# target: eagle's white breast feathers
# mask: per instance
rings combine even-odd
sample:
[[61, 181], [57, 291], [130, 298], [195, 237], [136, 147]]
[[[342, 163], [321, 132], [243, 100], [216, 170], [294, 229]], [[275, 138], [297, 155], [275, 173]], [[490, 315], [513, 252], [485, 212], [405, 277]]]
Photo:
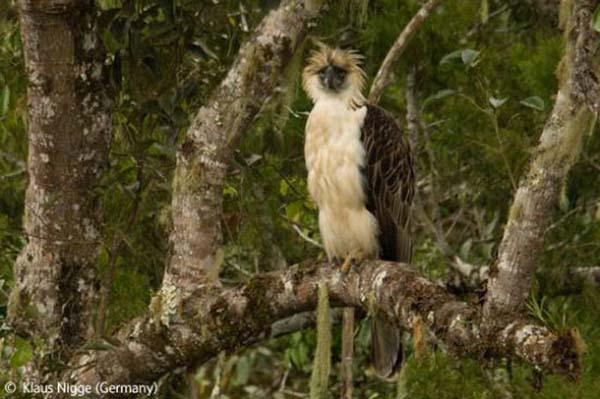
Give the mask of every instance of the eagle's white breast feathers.
[[368, 108], [364, 106], [354, 109], [349, 106], [348, 102], [333, 98], [322, 98], [316, 102], [309, 116], [306, 127], [305, 158], [308, 171], [308, 189], [319, 210], [319, 225], [324, 247], [329, 259], [336, 258], [343, 259], [349, 255], [358, 259], [363, 258], [376, 257], [378, 253], [378, 227], [376, 219], [365, 207], [365, 184], [360, 170], [365, 164], [365, 150], [361, 141], [361, 130]]

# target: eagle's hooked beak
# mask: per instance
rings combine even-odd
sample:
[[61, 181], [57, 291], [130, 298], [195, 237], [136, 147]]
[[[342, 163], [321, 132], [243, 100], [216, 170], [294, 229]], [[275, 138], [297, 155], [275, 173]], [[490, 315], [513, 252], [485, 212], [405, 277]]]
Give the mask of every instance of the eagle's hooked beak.
[[329, 65], [325, 69], [321, 78], [324, 85], [326, 87], [331, 90], [335, 90], [337, 87], [336, 88], [335, 70], [333, 66]]

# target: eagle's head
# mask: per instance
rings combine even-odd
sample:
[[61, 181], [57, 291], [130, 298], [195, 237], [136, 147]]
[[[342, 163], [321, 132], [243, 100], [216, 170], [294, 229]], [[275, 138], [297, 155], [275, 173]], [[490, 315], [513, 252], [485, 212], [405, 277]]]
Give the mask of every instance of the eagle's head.
[[331, 48], [323, 44], [319, 44], [319, 48], [313, 51], [303, 72], [303, 87], [311, 99], [316, 103], [319, 99], [328, 98], [337, 98], [355, 103], [363, 102], [362, 90], [364, 85], [365, 75], [360, 66], [362, 58], [359, 54], [351, 50], [345, 50], [337, 48]]

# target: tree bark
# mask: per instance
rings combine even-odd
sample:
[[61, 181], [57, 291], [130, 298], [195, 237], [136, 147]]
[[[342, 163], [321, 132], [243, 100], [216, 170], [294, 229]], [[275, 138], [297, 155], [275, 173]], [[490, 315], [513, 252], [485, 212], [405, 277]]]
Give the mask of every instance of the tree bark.
[[200, 284], [213, 283], [217, 280], [223, 256], [221, 245], [222, 232], [221, 227], [223, 182], [232, 152], [241, 136], [248, 128], [262, 105], [271, 95], [279, 82], [279, 78], [289, 59], [306, 34], [308, 23], [320, 9], [323, 0], [284, 0], [279, 7], [266, 16], [258, 27], [254, 36], [242, 47], [236, 60], [225, 78], [196, 115], [186, 135], [186, 139], [178, 152], [173, 185], [172, 211], [173, 229], [170, 236], [171, 256], [163, 281], [163, 289], [178, 297], [183, 293], [191, 291]]
[[103, 64], [104, 56], [96, 30], [94, 2], [69, 0], [19, 0], [21, 30], [28, 80], [28, 133], [29, 145], [28, 162], [29, 184], [26, 192], [24, 228], [28, 241], [15, 263], [15, 285], [11, 295], [8, 312], [10, 323], [21, 333], [43, 338], [46, 346], [43, 351], [50, 352], [61, 344], [61, 351], [65, 352], [84, 341], [92, 332], [93, 307], [96, 300], [96, 270], [95, 265], [99, 235], [96, 217], [96, 201], [93, 193], [107, 159], [111, 132], [110, 102], [105, 92], [106, 82]]
[[552, 112], [544, 128], [527, 174], [521, 182], [514, 199], [496, 260], [490, 269], [486, 299], [483, 310], [483, 315], [487, 325], [503, 323], [514, 314], [524, 311], [532, 280], [543, 246], [544, 233], [550, 224], [560, 191], [571, 167], [579, 155], [584, 135], [588, 132], [593, 116], [592, 112], [598, 99], [589, 97], [584, 88], [589, 88], [599, 81], [596, 75], [597, 67], [585, 56], [591, 52], [588, 46], [597, 46], [598, 34], [591, 30], [591, 18], [594, 8], [594, 0], [568, 2], [574, 7], [565, 11], [570, 14], [562, 17], [565, 22], [566, 53], [561, 64], [560, 86]]
[[480, 334], [479, 307], [461, 301], [446, 292], [444, 288], [425, 279], [407, 265], [381, 261], [366, 261], [346, 274], [332, 265], [320, 262], [309, 262], [281, 271], [254, 276], [244, 287], [229, 289], [200, 287], [182, 303], [178, 324], [168, 328], [153, 316], [136, 319], [118, 333], [119, 346], [111, 350], [91, 352], [79, 358], [76, 365], [91, 365], [75, 369], [67, 376], [68, 380], [91, 385], [103, 380], [113, 384], [147, 383], [154, 381], [164, 373], [177, 367], [205, 362], [222, 351], [234, 351], [254, 344], [270, 337], [273, 323], [295, 314], [316, 308], [318, 281], [326, 281], [332, 306], [340, 307], [349, 306], [360, 308], [367, 312], [371, 309], [406, 329], [411, 329], [413, 321], [420, 318], [435, 335], [445, 343], [448, 350], [457, 355], [486, 359], [496, 356], [509, 356], [520, 359], [544, 370], [576, 378], [580, 369], [580, 352], [578, 337], [569, 333], [561, 337], [535, 322], [518, 316], [497, 327], [485, 337]]

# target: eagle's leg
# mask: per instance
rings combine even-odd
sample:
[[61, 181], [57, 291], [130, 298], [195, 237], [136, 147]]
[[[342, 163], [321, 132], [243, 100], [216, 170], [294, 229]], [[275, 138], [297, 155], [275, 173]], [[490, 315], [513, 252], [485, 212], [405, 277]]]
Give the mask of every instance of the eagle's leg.
[[348, 273], [352, 266], [358, 266], [365, 257], [363, 251], [358, 250], [353, 252], [352, 252], [347, 255], [341, 267], [341, 268], [344, 274]]
[[342, 265], [341, 264], [341, 269], [344, 274], [348, 273], [351, 267], [353, 258], [352, 254], [348, 254], [345, 259]]

